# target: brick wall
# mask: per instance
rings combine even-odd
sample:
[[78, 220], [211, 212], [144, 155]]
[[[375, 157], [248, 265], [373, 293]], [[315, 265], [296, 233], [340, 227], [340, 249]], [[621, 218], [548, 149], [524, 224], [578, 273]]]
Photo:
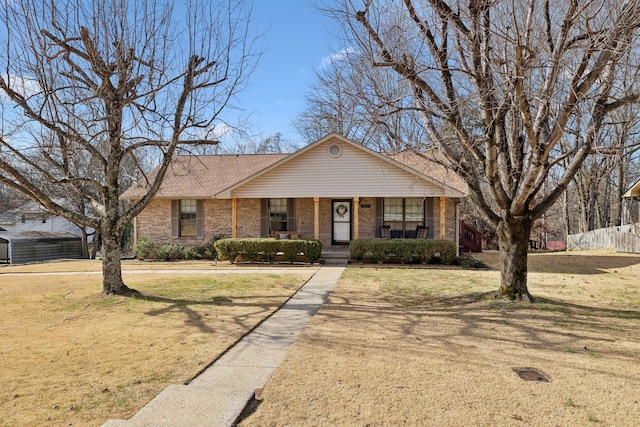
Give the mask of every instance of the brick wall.
[[375, 238], [375, 222], [376, 198], [365, 198], [360, 199], [359, 205], [364, 205], [370, 207], [364, 207], [354, 206], [354, 209], [359, 208], [359, 238]]
[[[231, 237], [232, 215], [231, 200], [204, 200], [204, 238], [171, 238], [171, 200], [153, 200], [137, 218], [137, 237], [146, 236], [158, 244], [172, 243], [187, 246], [196, 246], [205, 243], [216, 235], [223, 234]], [[238, 237], [261, 237], [261, 199], [238, 199]], [[301, 232], [303, 238], [314, 238], [314, 203], [312, 197], [295, 200], [295, 220], [297, 230]], [[375, 198], [360, 198], [360, 205], [367, 205], [371, 207], [359, 207], [354, 204], [353, 209], [359, 209], [359, 238], [375, 238]], [[332, 212], [331, 199], [322, 198], [319, 203], [320, 215], [320, 238], [325, 248], [330, 247], [332, 239]], [[456, 241], [456, 200], [448, 199], [446, 205], [446, 239]], [[434, 238], [440, 239], [440, 199], [435, 197], [433, 207], [434, 225]]]
[[171, 200], [154, 200], [136, 217], [136, 239], [144, 236], [159, 244], [171, 243]]
[[[186, 246], [199, 246], [208, 241], [215, 236], [222, 234], [231, 236], [231, 200], [205, 200], [203, 205], [204, 215], [204, 238], [188, 237], [173, 238], [171, 235], [171, 200], [154, 200], [137, 216], [136, 238], [144, 236], [148, 237], [158, 245], [169, 244], [171, 243]], [[260, 218], [258, 216], [258, 231]]]
[[456, 199], [447, 199], [445, 209], [445, 236], [440, 235], [440, 198], [434, 198], [434, 234], [433, 232], [434, 239], [442, 239], [454, 241], [456, 240]]
[[204, 200], [204, 241], [206, 242], [217, 235], [232, 236], [232, 211], [231, 200], [226, 200], [216, 199], [214, 200]]
[[[238, 216], [237, 219], [237, 236], [240, 238], [261, 237], [261, 199], [239, 199], [237, 203]], [[231, 235], [232, 216], [231, 215], [231, 201], [229, 201], [229, 212], [228, 219], [229, 235]]]
[[453, 199], [447, 199], [446, 204], [446, 232], [445, 239], [447, 240], [456, 241], [456, 201]]
[[309, 239], [314, 239], [314, 202], [312, 198], [305, 198], [303, 199], [296, 199], [294, 209], [296, 228], [301, 234], [302, 238]]

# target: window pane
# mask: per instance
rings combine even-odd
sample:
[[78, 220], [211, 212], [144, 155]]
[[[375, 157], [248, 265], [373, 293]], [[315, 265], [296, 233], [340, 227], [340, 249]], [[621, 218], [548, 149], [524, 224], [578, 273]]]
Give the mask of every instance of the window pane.
[[269, 199], [269, 211], [270, 217], [271, 231], [287, 231], [287, 198], [279, 198], [277, 199]]
[[196, 214], [196, 200], [180, 200], [180, 213], [183, 214]]
[[287, 211], [287, 199], [285, 198], [281, 198], [277, 199], [269, 199], [270, 212], [271, 214], [275, 214], [277, 213], [286, 215]]
[[[422, 224], [424, 220], [424, 206], [423, 199], [419, 198], [407, 198], [405, 201], [405, 221], [410, 222], [414, 222]], [[406, 229], [411, 229], [407, 223]], [[413, 228], [415, 229], [415, 225]]]
[[[384, 218], [383, 220], [385, 224], [393, 222], [402, 222], [402, 198], [384, 198]], [[396, 229], [392, 224], [392, 228]]]
[[179, 235], [183, 237], [196, 237], [196, 214], [197, 210], [196, 208], [197, 204], [195, 200], [188, 199], [190, 200], [180, 200], [180, 208]]
[[383, 224], [391, 226], [392, 232], [392, 237], [415, 237], [415, 230], [418, 225], [424, 225], [424, 198], [384, 198], [384, 213]]
[[180, 222], [180, 235], [184, 237], [195, 237], [196, 235], [196, 222], [195, 217], [194, 219], [182, 220]]

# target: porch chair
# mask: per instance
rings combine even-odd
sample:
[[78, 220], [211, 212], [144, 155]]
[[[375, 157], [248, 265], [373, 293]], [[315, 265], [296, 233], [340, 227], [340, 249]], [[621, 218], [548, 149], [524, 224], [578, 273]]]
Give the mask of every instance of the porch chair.
[[416, 231], [416, 238], [419, 239], [428, 239], [429, 229], [429, 227], [421, 226], [417, 226]]
[[391, 227], [387, 225], [382, 225], [384, 226], [380, 226], [380, 237], [383, 238], [387, 238], [387, 239], [391, 237]]

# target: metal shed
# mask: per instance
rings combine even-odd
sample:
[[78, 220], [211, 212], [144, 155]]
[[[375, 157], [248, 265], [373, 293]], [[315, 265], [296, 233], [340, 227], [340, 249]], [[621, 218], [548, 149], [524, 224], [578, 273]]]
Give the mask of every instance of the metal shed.
[[68, 233], [44, 232], [22, 232], [16, 233], [4, 232], [0, 232], [0, 263], [20, 264], [37, 261], [42, 261], [66, 258], [78, 259], [83, 258], [82, 243], [81, 237]]

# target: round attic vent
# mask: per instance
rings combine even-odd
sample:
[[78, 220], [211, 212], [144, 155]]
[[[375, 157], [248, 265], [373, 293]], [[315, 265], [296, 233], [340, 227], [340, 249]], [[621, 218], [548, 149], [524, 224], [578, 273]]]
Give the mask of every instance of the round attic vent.
[[340, 156], [342, 152], [342, 148], [339, 144], [335, 143], [331, 144], [328, 148], [328, 154], [332, 157], [336, 158]]

